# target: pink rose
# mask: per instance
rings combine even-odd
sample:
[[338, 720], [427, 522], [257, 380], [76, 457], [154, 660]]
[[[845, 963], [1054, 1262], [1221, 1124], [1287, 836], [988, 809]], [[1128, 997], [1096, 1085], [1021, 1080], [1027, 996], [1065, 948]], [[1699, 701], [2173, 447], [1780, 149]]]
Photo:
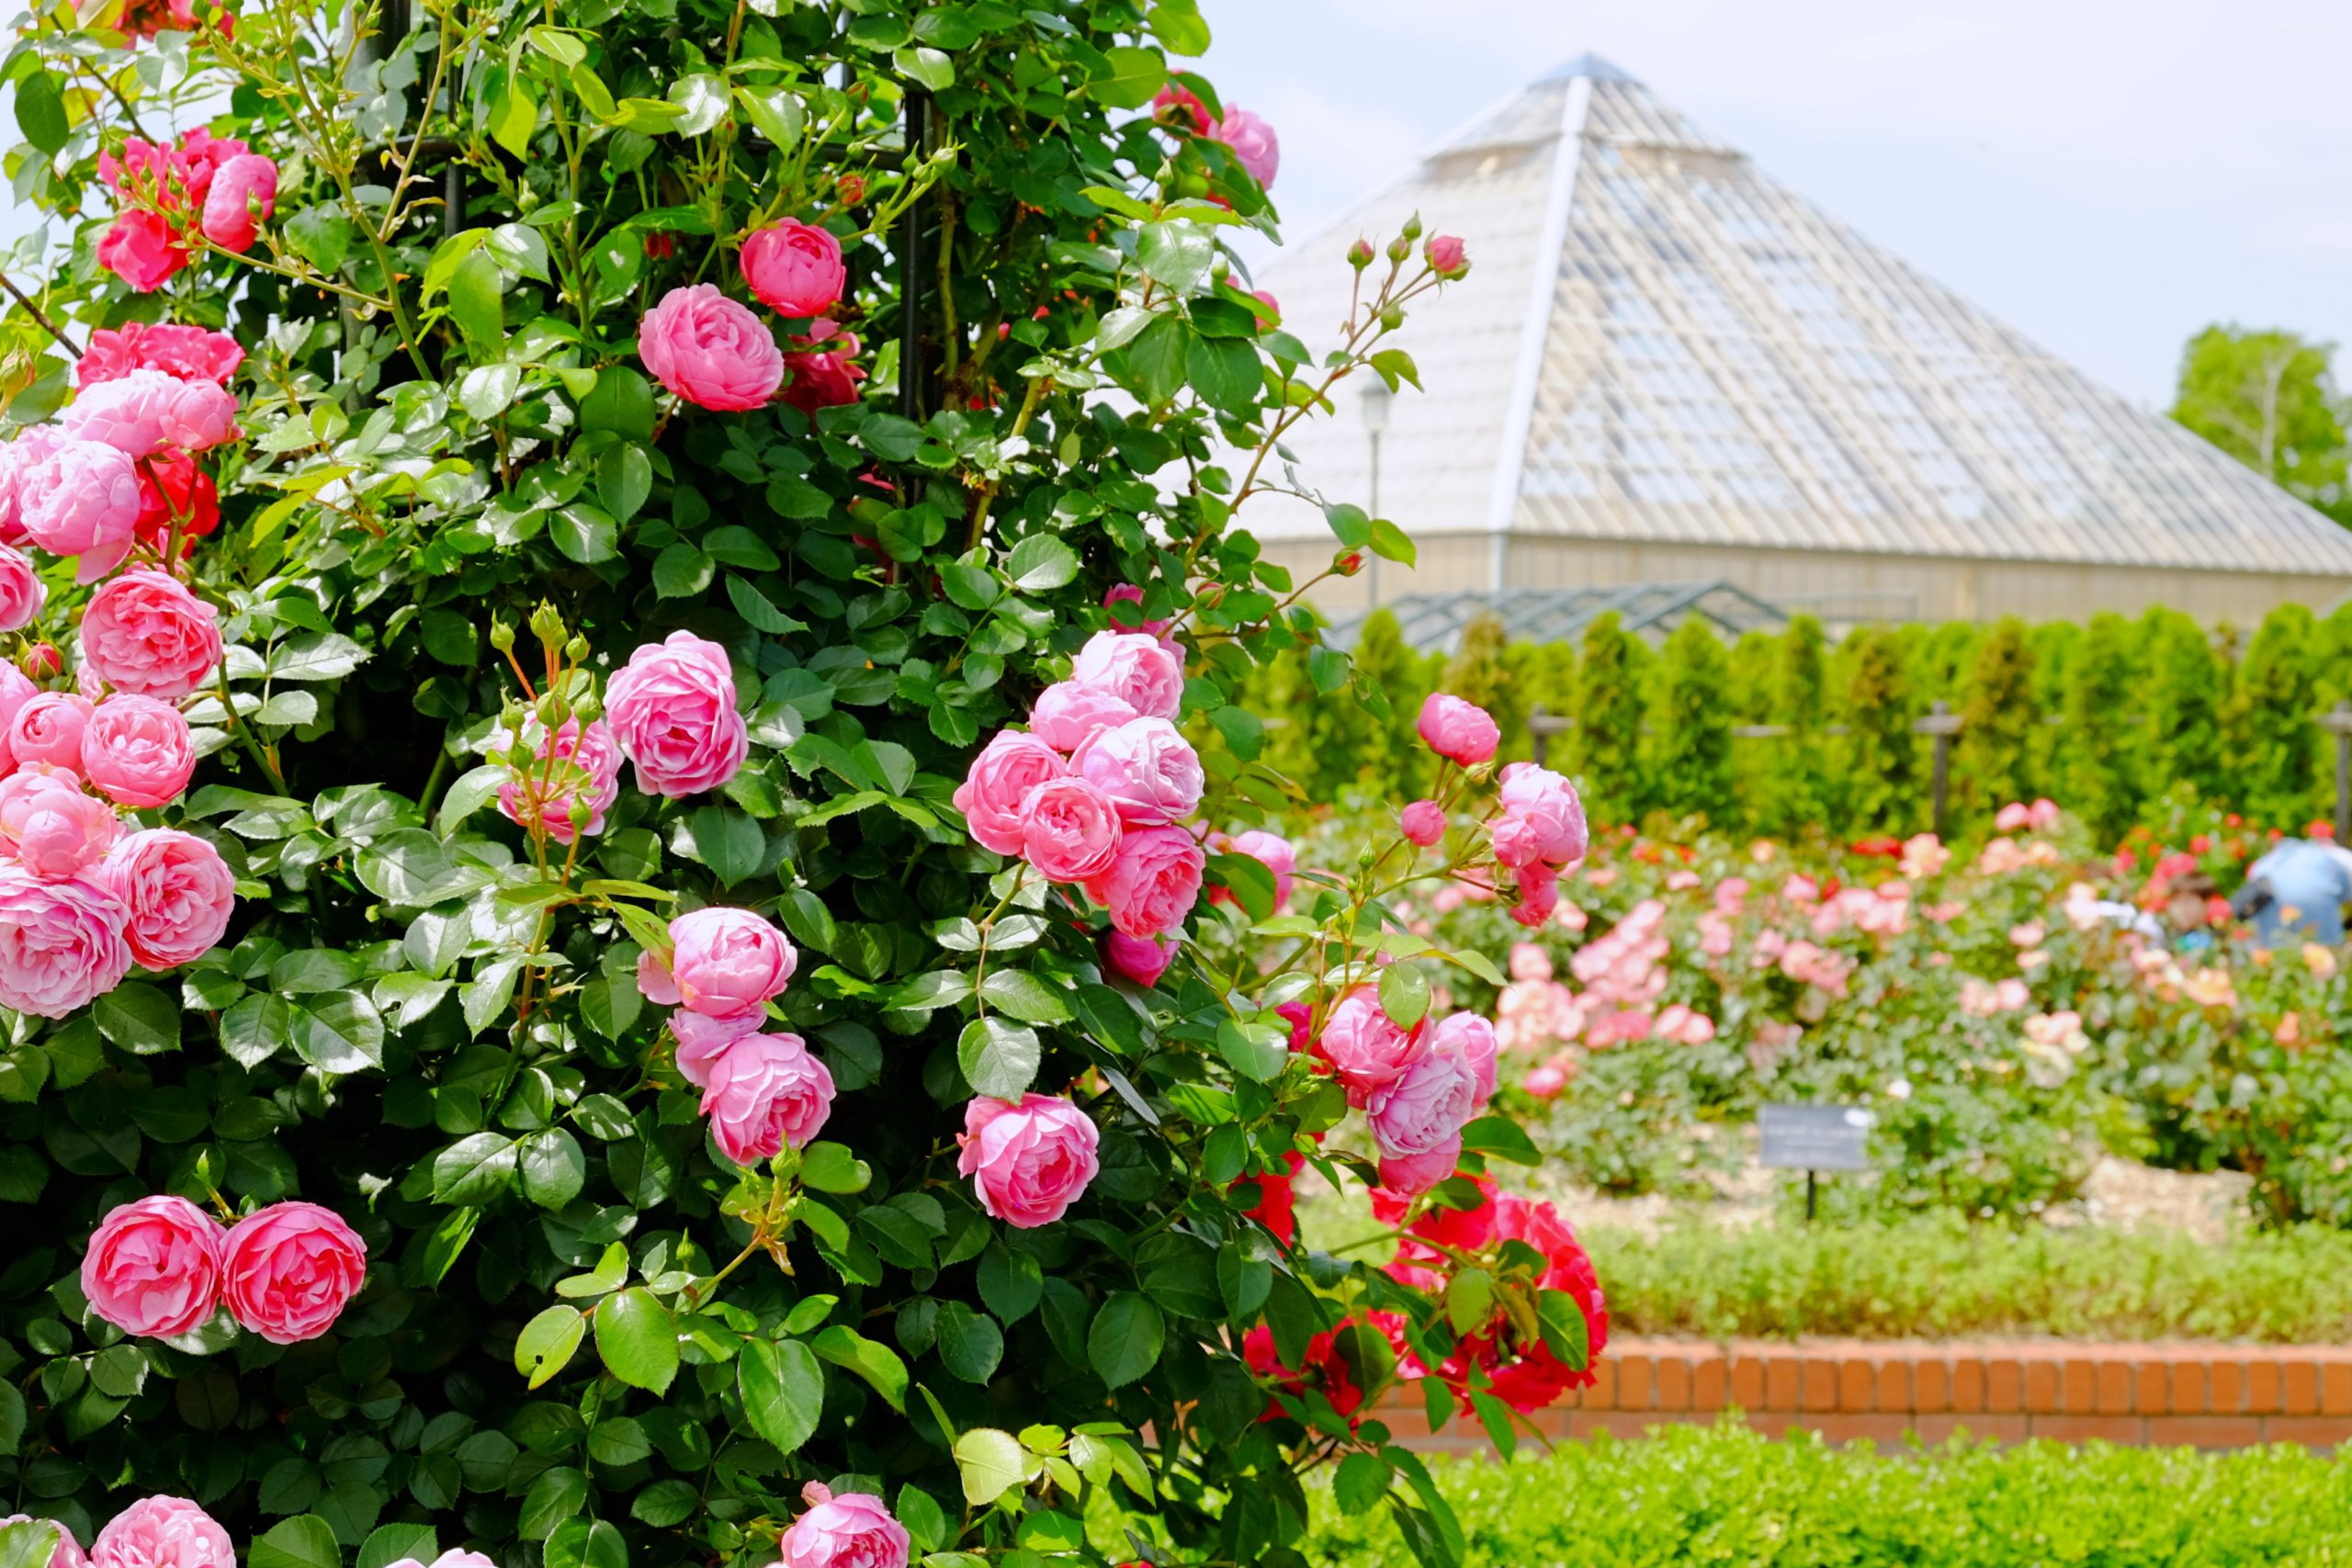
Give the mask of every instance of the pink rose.
[[0, 543], [0, 631], [22, 631], [37, 619], [46, 599], [47, 590], [29, 559], [17, 550]]
[[848, 405], [858, 401], [857, 383], [866, 376], [866, 370], [852, 361], [849, 351], [795, 352], [784, 356], [784, 366], [792, 378], [783, 392], [784, 401], [813, 417], [817, 412], [825, 408]]
[[1146, 989], [1155, 985], [1171, 963], [1182, 943], [1175, 937], [1160, 938], [1134, 937], [1114, 929], [1104, 936], [1103, 947], [1104, 962], [1114, 973]]
[[[1113, 630], [1139, 632], [1156, 638], [1173, 654], [1182, 657], [1180, 646], [1173, 641], [1168, 629], [1175, 623], [1170, 619], [1139, 620], [1132, 626], [1120, 625], [1114, 614]], [[1105, 591], [1102, 603], [1106, 611], [1120, 604], [1130, 604], [1137, 606], [1138, 614], [1145, 598], [1144, 589], [1132, 583], [1119, 583]]]
[[194, 1502], [173, 1495], [152, 1495], [131, 1505], [101, 1529], [89, 1552], [93, 1568], [237, 1568], [233, 1549], [226, 1531]]
[[1155, 113], [1164, 115], [1172, 111], [1190, 123], [1196, 132], [1206, 133], [1211, 124], [1205, 107], [1198, 96], [1180, 84], [1171, 83], [1160, 90], [1151, 103]]
[[1191, 834], [1174, 826], [1139, 829], [1124, 834], [1110, 867], [1086, 883], [1086, 893], [1108, 910], [1114, 927], [1131, 936], [1150, 937], [1178, 929], [1190, 914], [1201, 888], [1205, 862], [1203, 849]]
[[1271, 187], [1278, 171], [1280, 156], [1279, 140], [1272, 127], [1257, 114], [1228, 105], [1222, 118], [1207, 133], [1211, 139], [1225, 143], [1261, 187]]
[[1522, 761], [1506, 765], [1499, 774], [1498, 799], [1508, 817], [1524, 823], [1532, 833], [1536, 858], [1555, 868], [1582, 858], [1589, 844], [1585, 811], [1573, 784], [1558, 773]]
[[241, 254], [249, 249], [258, 235], [257, 222], [273, 216], [279, 173], [274, 161], [265, 156], [248, 153], [229, 158], [215, 172], [203, 205], [201, 228], [205, 238], [223, 249]]
[[1050, 882], [1082, 883], [1109, 870], [1125, 837], [1116, 806], [1099, 787], [1080, 777], [1065, 775], [1033, 787], [1021, 805], [1023, 857]]
[[744, 242], [740, 259], [742, 275], [754, 296], [785, 316], [797, 318], [820, 317], [840, 299], [847, 280], [839, 240], [823, 228], [787, 219], [755, 231]]
[[1429, 239], [1424, 247], [1424, 259], [1431, 270], [1445, 278], [1453, 279], [1465, 276], [1468, 269], [1464, 243], [1459, 236], [1439, 235]]
[[1453, 1055], [1467, 1066], [1476, 1085], [1476, 1102], [1482, 1107], [1494, 1094], [1497, 1080], [1496, 1061], [1499, 1047], [1496, 1031], [1491, 1021], [1476, 1013], [1457, 1012], [1445, 1017], [1430, 1031], [1430, 1048], [1432, 1055]]
[[236, 438], [236, 400], [221, 386], [209, 379], [181, 380], [159, 369], [136, 368], [83, 389], [59, 418], [59, 429], [69, 440], [92, 441], [113, 446], [132, 459], [144, 458], [168, 448], [195, 453]]
[[1131, 721], [1140, 716], [1133, 706], [1114, 694], [1070, 680], [1047, 686], [1034, 704], [1030, 719], [1030, 732], [1061, 752], [1073, 753], [1098, 731]]
[[724, 296], [714, 285], [701, 284], [673, 288], [642, 318], [639, 337], [639, 353], [647, 367], [664, 387], [687, 402], [716, 411], [745, 412], [767, 404], [782, 384], [785, 367], [782, 354], [767, 329], [748, 308]]
[[217, 612], [164, 572], [143, 568], [128, 571], [99, 587], [85, 609], [80, 632], [85, 668], [117, 691], [173, 701], [187, 695], [209, 680], [223, 653]]
[[634, 763], [639, 790], [675, 798], [719, 788], [734, 776], [749, 755], [748, 728], [737, 708], [737, 694], [730, 663], [724, 648], [681, 629], [659, 644], [641, 645], [607, 683], [605, 717], [622, 752]]
[[1417, 724], [1419, 736], [1432, 750], [1467, 768], [1493, 758], [1500, 738], [1496, 721], [1480, 706], [1447, 694], [1432, 693], [1425, 699]]
[[36, 692], [17, 705], [8, 727], [8, 750], [17, 767], [46, 764], [78, 776], [84, 741], [95, 705], [76, 693]]
[[835, 1496], [828, 1493], [782, 1534], [777, 1568], [907, 1568], [911, 1553], [910, 1536], [877, 1498], [852, 1492]]
[[1104, 630], [1092, 636], [1074, 659], [1071, 680], [1117, 698], [1140, 716], [1173, 719], [1180, 709], [1183, 687], [1183, 661], [1149, 635]]
[[217, 849], [207, 840], [179, 829], [152, 829], [134, 831], [119, 840], [107, 854], [102, 874], [125, 912], [124, 936], [130, 954], [146, 969], [163, 971], [194, 960], [217, 945], [225, 934], [234, 908], [234, 877]]
[[762, 1032], [740, 1038], [709, 1062], [709, 1080], [699, 1108], [710, 1120], [711, 1136], [722, 1154], [738, 1165], [750, 1166], [773, 1156], [786, 1147], [800, 1148], [815, 1138], [826, 1124], [836, 1089], [827, 1066], [809, 1053], [797, 1034]]
[[1419, 799], [1408, 805], [1399, 815], [1400, 829], [1406, 838], [1418, 846], [1426, 847], [1435, 844], [1442, 838], [1446, 824], [1444, 811], [1433, 799]]
[[240, 1221], [229, 1233], [223, 1250], [223, 1300], [239, 1325], [274, 1344], [288, 1345], [313, 1339], [328, 1332], [365, 1280], [366, 1244], [336, 1213], [314, 1203], [291, 1200], [273, 1204]]
[[763, 1010], [739, 1018], [715, 1019], [682, 1008], [671, 1014], [667, 1024], [677, 1043], [675, 1060], [681, 1077], [698, 1089], [709, 1089], [715, 1064], [733, 1043], [759, 1031], [764, 1021]]
[[642, 997], [659, 1006], [674, 1007], [679, 1006], [680, 998], [673, 974], [668, 962], [651, 949], [640, 952], [636, 969], [636, 980]]
[[1187, 817], [1198, 805], [1205, 784], [1201, 762], [1193, 747], [1167, 719], [1146, 717], [1097, 731], [1071, 756], [1070, 769], [1101, 790], [1112, 801], [1123, 823], [1131, 826], [1159, 826]]
[[759, 1017], [768, 1000], [783, 992], [797, 968], [797, 953], [783, 931], [750, 910], [711, 906], [672, 919], [668, 930], [675, 951], [671, 964], [679, 1003], [689, 1010], [715, 1018]]
[[1427, 1021], [1408, 1031], [1393, 1021], [1380, 1004], [1375, 987], [1359, 986], [1339, 999], [1327, 1017], [1318, 1041], [1319, 1054], [1333, 1064], [1351, 1105], [1363, 1107], [1371, 1095], [1390, 1086], [1429, 1050]]
[[179, 796], [191, 778], [196, 761], [189, 724], [175, 707], [148, 697], [118, 694], [103, 699], [90, 714], [79, 750], [82, 771], [94, 785], [118, 805], [137, 808], [160, 807]]
[[140, 517], [141, 493], [134, 459], [109, 445], [71, 438], [25, 474], [20, 483], [18, 519], [26, 534], [43, 549], [61, 558], [94, 555], [116, 563], [127, 550]]
[[[440, 1553], [430, 1564], [429, 1568], [500, 1568], [495, 1561], [483, 1553], [453, 1548]], [[413, 1558], [408, 1558], [388, 1564], [386, 1568], [428, 1568]]]
[[1382, 1188], [1403, 1197], [1416, 1197], [1426, 1192], [1456, 1173], [1461, 1155], [1461, 1140], [1458, 1134], [1423, 1154], [1396, 1156], [1383, 1156], [1377, 1165]]
[[1035, 1228], [1059, 1220], [1097, 1175], [1099, 1134], [1093, 1122], [1067, 1099], [1027, 1093], [1018, 1103], [977, 1097], [967, 1105], [965, 1132], [960, 1137], [959, 1174], [973, 1177], [977, 1199], [989, 1215], [1018, 1228]]
[[1558, 905], [1557, 874], [1548, 864], [1538, 863], [1521, 868], [1518, 874], [1519, 900], [1509, 912], [1514, 921], [1530, 930], [1539, 929], [1550, 919]]
[[15, 663], [0, 659], [0, 774], [16, 765], [11, 738], [15, 718], [25, 705], [40, 694], [40, 691]]
[[1278, 910], [1288, 902], [1295, 884], [1296, 852], [1290, 841], [1277, 834], [1261, 829], [1250, 829], [1232, 836], [1227, 843], [1227, 852], [1257, 860], [1272, 874], [1275, 886], [1275, 904]]
[[13, 855], [24, 872], [47, 883], [73, 878], [102, 859], [119, 834], [119, 821], [111, 807], [82, 791], [77, 776], [36, 762], [0, 781], [0, 848]]
[[99, 266], [118, 274], [136, 293], [151, 293], [189, 263], [190, 255], [177, 232], [161, 214], [142, 209], [119, 211], [97, 244], [96, 256]]
[[85, 388], [123, 377], [136, 369], [155, 369], [182, 380], [208, 379], [225, 386], [242, 363], [245, 353], [231, 335], [189, 324], [133, 322], [118, 329], [94, 330], [76, 367], [76, 386]]
[[92, 1234], [80, 1268], [81, 1289], [96, 1315], [130, 1335], [169, 1338], [193, 1332], [211, 1318], [219, 1303], [225, 1229], [194, 1203], [181, 1197], [157, 1194], [112, 1208]]
[[1474, 1068], [1457, 1054], [1431, 1050], [1413, 1061], [1393, 1081], [1367, 1096], [1364, 1106], [1377, 1149], [1385, 1158], [1408, 1159], [1425, 1156], [1452, 1144], [1458, 1153], [1461, 1131], [1476, 1113], [1479, 1099]]
[[13, 439], [0, 444], [0, 543], [14, 545], [27, 538], [21, 521], [22, 487], [25, 477], [62, 445], [64, 439], [53, 425], [43, 424], [22, 428]]
[[582, 729], [577, 719], [569, 719], [550, 736], [543, 734], [535, 751], [539, 762], [527, 770], [527, 778], [510, 774], [501, 784], [498, 798], [500, 813], [527, 829], [537, 823], [554, 842], [570, 845], [576, 836], [571, 816], [576, 803], [586, 806], [589, 815], [584, 832], [602, 832], [606, 812], [617, 798], [621, 758], [606, 721], [598, 718]]
[[88, 1568], [88, 1561], [79, 1542], [62, 1522], [52, 1519], [35, 1519], [34, 1516], [19, 1514], [0, 1518], [0, 1528], [17, 1523], [38, 1522], [50, 1525], [55, 1530], [56, 1541], [41, 1568]]
[[1033, 734], [1008, 729], [998, 732], [974, 759], [965, 782], [953, 793], [953, 804], [966, 817], [972, 839], [986, 848], [1003, 856], [1022, 855], [1023, 849], [1023, 804], [1034, 788], [1067, 773], [1061, 754]]

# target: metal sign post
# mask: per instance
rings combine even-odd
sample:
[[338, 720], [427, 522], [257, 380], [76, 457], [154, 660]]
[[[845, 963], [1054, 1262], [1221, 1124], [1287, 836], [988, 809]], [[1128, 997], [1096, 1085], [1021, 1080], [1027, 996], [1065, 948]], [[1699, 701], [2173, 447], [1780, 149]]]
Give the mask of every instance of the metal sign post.
[[1759, 1106], [1757, 1122], [1759, 1137], [1759, 1164], [1769, 1168], [1804, 1169], [1806, 1175], [1806, 1220], [1812, 1224], [1817, 1210], [1817, 1174], [1823, 1171], [1868, 1171], [1868, 1137], [1875, 1117], [1864, 1107], [1846, 1105], [1782, 1104]]

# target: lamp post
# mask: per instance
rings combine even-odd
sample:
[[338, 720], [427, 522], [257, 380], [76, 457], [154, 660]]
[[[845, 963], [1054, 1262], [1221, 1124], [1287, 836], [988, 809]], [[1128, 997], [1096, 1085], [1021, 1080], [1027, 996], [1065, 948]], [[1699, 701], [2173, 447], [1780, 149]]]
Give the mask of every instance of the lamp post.
[[[1376, 378], [1366, 384], [1362, 393], [1361, 412], [1369, 441], [1370, 469], [1369, 511], [1376, 518], [1380, 513], [1380, 472], [1382, 436], [1389, 423], [1393, 394], [1384, 381]], [[1380, 602], [1378, 589], [1379, 558], [1375, 553], [1367, 558], [1368, 609], [1377, 608]]]

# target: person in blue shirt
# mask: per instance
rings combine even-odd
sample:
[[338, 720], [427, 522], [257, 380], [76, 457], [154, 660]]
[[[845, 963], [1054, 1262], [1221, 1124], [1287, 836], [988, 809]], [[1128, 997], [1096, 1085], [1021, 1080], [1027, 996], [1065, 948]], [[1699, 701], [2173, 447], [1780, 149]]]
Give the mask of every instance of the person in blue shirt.
[[2290, 930], [2331, 946], [2343, 942], [2345, 932], [2343, 905], [2352, 897], [2352, 851], [2330, 842], [2285, 838], [2248, 867], [2246, 883], [2233, 901], [2233, 911], [2242, 919], [2252, 918], [2261, 942], [2274, 944]]

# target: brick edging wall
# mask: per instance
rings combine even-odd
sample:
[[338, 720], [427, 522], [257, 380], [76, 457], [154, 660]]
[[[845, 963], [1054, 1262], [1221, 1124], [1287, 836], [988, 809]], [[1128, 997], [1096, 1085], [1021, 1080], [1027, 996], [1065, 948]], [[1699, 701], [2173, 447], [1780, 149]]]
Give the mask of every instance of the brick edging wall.
[[[2352, 1441], [2352, 1348], [2206, 1343], [2094, 1344], [2055, 1342], [1833, 1341], [1703, 1341], [1629, 1338], [1612, 1341], [1596, 1366], [1597, 1384], [1530, 1416], [1548, 1437], [1639, 1436], [1651, 1426], [1715, 1422], [1735, 1409], [1750, 1427], [1772, 1435], [1813, 1429], [1831, 1439], [1898, 1443], [1913, 1433], [1932, 1443], [1960, 1431], [2008, 1442], [2032, 1438], [2227, 1449], [2285, 1440], [2326, 1449]], [[1488, 1445], [1476, 1421], [1457, 1418], [1432, 1436], [1419, 1389], [1406, 1384], [1384, 1401], [1379, 1415], [1407, 1445], [1430, 1451], [1485, 1450]]]

